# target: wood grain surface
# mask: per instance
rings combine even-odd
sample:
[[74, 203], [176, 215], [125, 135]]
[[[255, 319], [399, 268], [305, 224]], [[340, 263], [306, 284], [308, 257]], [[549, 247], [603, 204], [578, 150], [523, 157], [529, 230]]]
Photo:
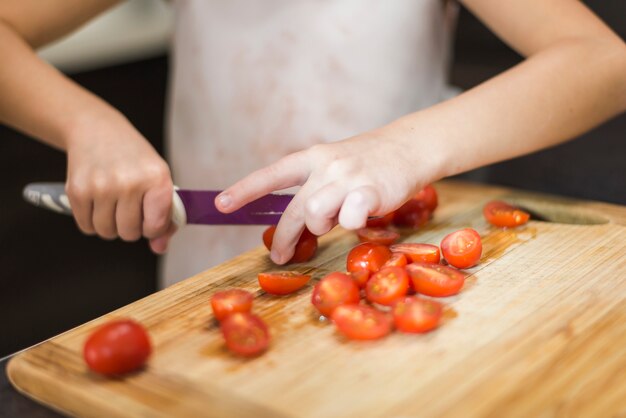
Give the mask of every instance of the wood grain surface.
[[[7, 371], [12, 382], [21, 392], [69, 415], [98, 417], [153, 416], [260, 417], [597, 417], [626, 416], [626, 208], [458, 182], [437, 183], [441, 203], [432, 222], [421, 230], [404, 233], [403, 241], [439, 244], [445, 234], [464, 227], [474, 227], [483, 237], [484, 254], [459, 295], [442, 299], [447, 306], [442, 327], [426, 335], [394, 335], [377, 342], [348, 342], [336, 333], [332, 324], [320, 320], [310, 304], [310, 291], [316, 280], [331, 271], [344, 270], [346, 253], [358, 242], [354, 234], [338, 229], [323, 237], [317, 257], [292, 268], [312, 273], [315, 280], [294, 295], [279, 298], [263, 293], [258, 286], [256, 273], [276, 269], [262, 247], [27, 350], [12, 360]], [[80, 352], [87, 335], [106, 320], [122, 317], [134, 317], [149, 329], [155, 348], [146, 370], [121, 379], [105, 379], [87, 371]], [[215, 291], [234, 287], [244, 288], [256, 293], [254, 311], [268, 322], [273, 338], [270, 350], [258, 358], [245, 360], [227, 353], [207, 302]], [[518, 229], [502, 230], [489, 226], [482, 217], [482, 205], [495, 197], [520, 204], [547, 221], [533, 221]]]

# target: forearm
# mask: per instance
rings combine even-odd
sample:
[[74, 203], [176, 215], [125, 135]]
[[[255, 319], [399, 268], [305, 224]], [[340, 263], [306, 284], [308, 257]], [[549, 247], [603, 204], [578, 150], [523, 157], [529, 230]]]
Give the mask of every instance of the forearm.
[[424, 143], [424, 137], [429, 138], [430, 150], [420, 146], [414, 153], [427, 153], [437, 159], [438, 172], [432, 174], [434, 178], [445, 177], [498, 161], [505, 160], [554, 145], [577, 136], [626, 109], [626, 47], [623, 43], [591, 40], [572, 40], [562, 42], [538, 53], [521, 64], [449, 101], [405, 117], [390, 125], [389, 129], [406, 135], [409, 143]]
[[66, 149], [70, 140], [75, 137], [84, 137], [75, 133], [83, 130], [93, 120], [103, 121], [124, 118], [115, 109], [94, 95], [77, 85], [38, 57], [29, 45], [10, 27], [0, 21], [0, 55], [2, 62], [0, 69], [0, 121], [57, 148]]

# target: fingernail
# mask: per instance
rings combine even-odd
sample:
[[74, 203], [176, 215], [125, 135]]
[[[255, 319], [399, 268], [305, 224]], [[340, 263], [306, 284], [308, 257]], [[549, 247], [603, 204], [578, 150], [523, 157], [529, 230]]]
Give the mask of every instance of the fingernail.
[[225, 209], [229, 207], [232, 203], [232, 199], [231, 199], [230, 195], [226, 194], [220, 194], [217, 198], [217, 200], [220, 206]]

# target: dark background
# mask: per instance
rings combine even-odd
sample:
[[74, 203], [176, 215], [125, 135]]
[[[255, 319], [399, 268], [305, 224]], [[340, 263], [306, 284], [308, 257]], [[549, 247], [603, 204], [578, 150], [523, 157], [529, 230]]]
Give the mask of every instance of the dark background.
[[[70, 218], [31, 207], [21, 200], [21, 189], [26, 183], [38, 181], [63, 181], [65, 177], [65, 156], [0, 125], [0, 189], [2, 193], [0, 208], [0, 357], [40, 341], [156, 291], [156, 258], [143, 242], [132, 244], [105, 241], [81, 235]], [[485, 182], [576, 197], [626, 204], [626, 116], [622, 115], [576, 140], [552, 149], [471, 172], [461, 177]], [[74, 80], [102, 97], [123, 112], [142, 133], [161, 151], [163, 142], [163, 122], [165, 91], [168, 69], [167, 56], [75, 75], [71, 75]], [[460, 17], [455, 46], [455, 59], [451, 74], [451, 82], [465, 90], [516, 64], [521, 58], [497, 39], [478, 21], [463, 9]], [[625, 39], [626, 35], [626, 2], [622, 0], [596, 0], [586, 2]]]

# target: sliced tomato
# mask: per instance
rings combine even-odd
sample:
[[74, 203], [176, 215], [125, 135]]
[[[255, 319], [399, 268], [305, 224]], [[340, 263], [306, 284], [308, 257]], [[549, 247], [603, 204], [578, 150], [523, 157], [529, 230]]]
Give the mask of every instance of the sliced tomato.
[[358, 304], [360, 300], [360, 296], [359, 287], [353, 278], [345, 273], [335, 272], [329, 274], [317, 283], [312, 294], [312, 303], [323, 316], [330, 317], [333, 311], [339, 306], [349, 304]]
[[503, 201], [491, 201], [484, 206], [483, 211], [484, 216], [489, 223], [498, 227], [516, 227], [527, 223], [530, 218], [530, 214]]
[[234, 313], [221, 322], [221, 330], [227, 346], [229, 350], [236, 354], [244, 356], [255, 356], [266, 350], [269, 345], [270, 339], [269, 331], [264, 321], [259, 317], [250, 313]]
[[424, 202], [425, 206], [431, 214], [437, 208], [438, 204], [438, 196], [435, 188], [431, 185], [427, 185], [419, 192], [417, 194], [413, 199]]
[[340, 333], [341, 333], [349, 339], [356, 340], [373, 340], [381, 338], [391, 333], [393, 318], [388, 314], [377, 310], [369, 306], [355, 305], [343, 305], [335, 309], [332, 315], [332, 319]]
[[351, 250], [347, 258], [347, 271], [351, 272], [366, 269], [372, 272], [378, 271], [391, 257], [391, 252], [387, 246], [373, 243], [362, 243]]
[[408, 263], [407, 257], [402, 253], [400, 252], [393, 252], [392, 250], [392, 255], [390, 259], [383, 265], [383, 269], [385, 267], [405, 267]]
[[393, 252], [403, 253], [408, 258], [410, 262], [417, 262], [440, 263], [440, 251], [438, 247], [430, 244], [414, 243], [399, 243], [391, 246], [390, 249]]
[[430, 263], [412, 263], [407, 266], [406, 270], [412, 282], [414, 290], [419, 293], [430, 296], [441, 297], [449, 296], [457, 294], [463, 286], [466, 277], [464, 273], [451, 267]]
[[395, 226], [417, 228], [424, 226], [429, 220], [431, 213], [426, 207], [425, 202], [415, 199], [411, 199], [394, 212], [394, 217], [393, 222]]
[[458, 268], [469, 268], [475, 266], [479, 261], [482, 254], [482, 245], [481, 238], [477, 231], [470, 228], [466, 228], [447, 235], [441, 242], [441, 249], [444, 257], [449, 264]]
[[360, 288], [365, 288], [365, 286], [371, 275], [370, 271], [366, 269], [362, 269], [350, 273], [350, 275], [354, 280]]
[[390, 213], [385, 215], [381, 217], [377, 217], [368, 219], [367, 222], [366, 226], [370, 228], [384, 228], [391, 224], [393, 220], [394, 214], [393, 212]]
[[143, 367], [152, 351], [150, 339], [146, 330], [141, 324], [128, 319], [110, 321], [97, 329], [88, 338], [83, 348], [83, 356], [87, 365], [92, 371], [109, 376], [125, 374], [134, 371]]
[[409, 286], [409, 278], [405, 269], [401, 267], [384, 267], [370, 278], [366, 285], [366, 297], [369, 302], [390, 306], [395, 302], [406, 296]]
[[[300, 237], [296, 245], [294, 254], [288, 263], [297, 263], [306, 262], [314, 256], [318, 247], [318, 237], [305, 228]], [[263, 234], [263, 241], [267, 249], [270, 250], [273, 242], [273, 237], [277, 226], [271, 226], [265, 230]]]
[[216, 292], [211, 299], [211, 304], [214, 316], [218, 321], [221, 321], [231, 314], [237, 312], [249, 312], [252, 307], [254, 297], [252, 293], [242, 289], [230, 289], [228, 290]]
[[407, 297], [397, 302], [394, 306], [392, 312], [396, 329], [402, 332], [409, 333], [422, 333], [430, 331], [438, 327], [441, 320], [443, 309], [443, 305], [437, 301], [412, 296], [414, 297]]
[[400, 235], [396, 232], [380, 228], [362, 228], [357, 231], [358, 238], [362, 242], [370, 242], [388, 246], [392, 244], [399, 239]]
[[266, 292], [275, 295], [286, 295], [295, 292], [305, 286], [310, 279], [310, 275], [300, 273], [296, 271], [271, 271], [257, 274], [260, 287]]

